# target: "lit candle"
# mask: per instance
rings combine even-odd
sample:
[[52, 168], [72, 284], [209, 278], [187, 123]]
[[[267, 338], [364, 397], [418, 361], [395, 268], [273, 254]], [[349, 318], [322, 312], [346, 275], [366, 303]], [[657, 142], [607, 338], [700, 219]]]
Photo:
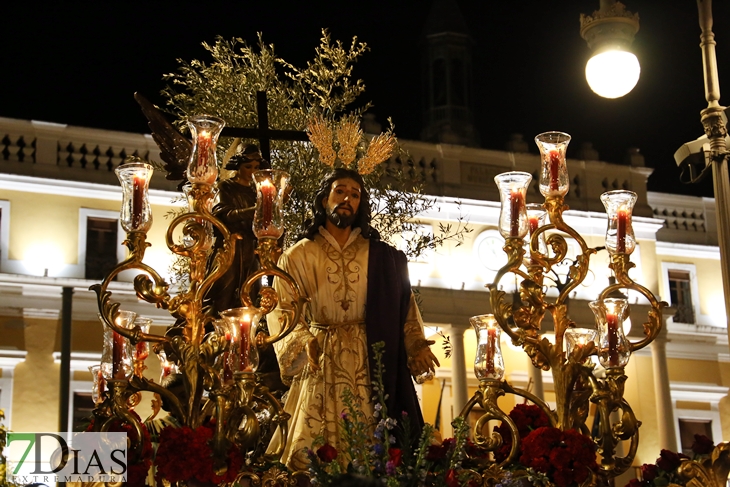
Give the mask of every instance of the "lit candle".
[[607, 328], [608, 350], [609, 359], [608, 360], [610, 366], [618, 366], [619, 364], [618, 337], [618, 316], [608, 310], [606, 314]]
[[112, 346], [113, 344], [112, 353], [112, 379], [124, 379], [125, 375], [123, 363], [125, 340], [122, 335], [114, 331], [113, 333]]
[[245, 372], [250, 372], [252, 371], [249, 358], [249, 339], [251, 324], [251, 315], [245, 314], [240, 322], [240, 340], [239, 345], [240, 371]]
[[487, 334], [486, 365], [486, 374], [491, 375], [495, 375], [495, 369], [494, 362], [496, 346], [496, 329], [493, 327], [489, 327], [487, 330]]
[[136, 229], [142, 224], [143, 206], [145, 193], [146, 179], [143, 173], [136, 173], [133, 177], [132, 204], [132, 227]]
[[271, 224], [273, 219], [273, 207], [276, 187], [267, 179], [262, 182], [261, 187], [262, 205], [262, 226], [265, 231]]
[[204, 171], [204, 168], [208, 165], [209, 157], [209, 153], [212, 139], [211, 135], [208, 131], [204, 130], [199, 133], [198, 138], [198, 157], [197, 162], [200, 169]]
[[524, 200], [524, 196], [520, 190], [515, 190], [513, 189], [510, 194], [510, 237], [520, 237], [520, 216], [524, 208], [525, 201]]
[[619, 209], [617, 213], [617, 222], [616, 245], [616, 253], [626, 253], [626, 235], [628, 223], [629, 213], [626, 209]]
[[549, 157], [549, 178], [550, 176], [549, 189], [551, 191], [559, 191], [559, 171], [561, 160], [560, 152], [556, 150], [551, 150], [548, 155]]

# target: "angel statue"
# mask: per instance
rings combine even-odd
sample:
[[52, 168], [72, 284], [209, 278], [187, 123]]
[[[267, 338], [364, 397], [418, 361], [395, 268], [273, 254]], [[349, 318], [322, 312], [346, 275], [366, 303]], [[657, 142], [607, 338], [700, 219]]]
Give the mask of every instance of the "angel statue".
[[[219, 311], [242, 306], [240, 292], [247, 279], [258, 267], [255, 251], [257, 241], [253, 231], [253, 219], [256, 202], [256, 191], [253, 185], [253, 173], [268, 164], [262, 159], [257, 146], [250, 144], [228, 159], [224, 168], [230, 171], [234, 171], [233, 176], [218, 183], [219, 201], [211, 211], [226, 227], [232, 233], [236, 233], [243, 237], [236, 241], [236, 250], [232, 264], [226, 271], [212, 286], [207, 294], [205, 304], [211, 306], [213, 314], [218, 315]], [[223, 244], [220, 238], [216, 238], [211, 259]], [[238, 139], [233, 143], [238, 146]]]

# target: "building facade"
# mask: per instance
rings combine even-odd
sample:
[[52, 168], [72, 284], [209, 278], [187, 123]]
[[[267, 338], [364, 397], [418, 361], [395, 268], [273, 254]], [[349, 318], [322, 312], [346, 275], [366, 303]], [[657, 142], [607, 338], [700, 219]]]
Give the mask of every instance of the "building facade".
[[[69, 428], [90, 409], [91, 376], [87, 368], [100, 362], [102, 339], [95, 294], [87, 288], [100, 281], [105, 269], [125, 257], [124, 234], [118, 222], [121, 192], [113, 170], [128, 154], [159, 161], [159, 153], [150, 136], [0, 118], [0, 407], [6, 411], [8, 426], [16, 431], [53, 431], [64, 423]], [[590, 147], [579, 152], [584, 159], [568, 159], [571, 185], [564, 219], [594, 247], [602, 247], [607, 223], [599, 194], [612, 189], [627, 189], [638, 193], [634, 224], [638, 245], [632, 256], [632, 278], [669, 303], [662, 337], [630, 359], [625, 397], [642, 423], [641, 441], [635, 463], [653, 462], [661, 448], [687, 449], [694, 431], [710, 435], [715, 442], [730, 439], [730, 357], [715, 225], [714, 200], [647, 192], [646, 181], [651, 172], [636, 152], [626, 166], [602, 162]], [[451, 242], [409, 263], [412, 285], [418, 292], [430, 335], [439, 331], [451, 337], [452, 358], [444, 359], [435, 379], [420, 386], [425, 420], [437, 423], [445, 438], [450, 432], [450, 423], [477, 388], [472, 368], [477, 343], [468, 323], [469, 317], [491, 312], [486, 286], [506, 260], [497, 226], [500, 207], [494, 176], [505, 171], [524, 171], [537, 175], [541, 159], [517, 136], [504, 151], [413, 141], [400, 141], [410, 154], [412, 169], [425, 177], [427, 193], [436, 200], [433, 209], [419, 218], [424, 230], [439, 233], [440, 224], [456, 224], [465, 217], [471, 230], [462, 245]], [[179, 209], [181, 193], [159, 173], [154, 175], [150, 194], [154, 217], [145, 262], [165, 275], [173, 259], [165, 243], [166, 215]], [[592, 258], [589, 278], [571, 295], [569, 315], [580, 326], [594, 328], [594, 317], [587, 304], [609, 283], [608, 254], [604, 249]], [[524, 353], [505, 341], [502, 345], [507, 370], [506, 379], [516, 387], [529, 388], [550, 402], [554, 400], [551, 375], [533, 368]], [[68, 392], [68, 418], [59, 419], [61, 310], [63, 288], [73, 289], [71, 376]], [[121, 306], [153, 320], [153, 332], [161, 333], [173, 320], [167, 313], [137, 299], [131, 281], [134, 275], [126, 274], [110, 285]], [[629, 336], [640, 337], [648, 305], [630, 292], [633, 325]], [[160, 373], [154, 353], [147, 361], [149, 378]], [[528, 192], [528, 202], [543, 202], [534, 181]], [[505, 396], [499, 404], [508, 413], [515, 400]], [[143, 419], [149, 410], [149, 397], [137, 408]]]

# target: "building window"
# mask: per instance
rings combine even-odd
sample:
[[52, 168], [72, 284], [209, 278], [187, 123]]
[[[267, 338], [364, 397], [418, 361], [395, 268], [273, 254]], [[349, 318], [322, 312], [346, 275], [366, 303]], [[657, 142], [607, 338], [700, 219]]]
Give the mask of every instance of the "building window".
[[669, 301], [671, 306], [676, 308], [676, 313], [672, 320], [675, 323], [705, 325], [707, 320], [705, 315], [700, 315], [699, 302], [699, 286], [696, 267], [694, 264], [670, 262], [662, 262], [662, 270], [664, 285], [663, 297], [665, 301]]
[[96, 280], [102, 280], [114, 267], [117, 263], [117, 232], [118, 222], [115, 220], [100, 218], [88, 217], [87, 222], [86, 245], [85, 274], [85, 279]]
[[712, 426], [712, 420], [696, 419], [679, 419], [679, 429], [681, 445], [681, 451], [686, 455], [692, 457], [693, 453], [691, 448], [694, 442], [694, 437], [696, 434], [705, 436], [712, 440], [713, 440]]
[[[96, 281], [103, 279], [116, 264], [126, 258], [126, 248], [121, 244], [126, 236], [120, 225], [118, 212], [81, 208], [79, 212], [79, 250], [78, 254], [79, 272], [77, 276]], [[126, 280], [125, 276], [120, 279]]]
[[695, 324], [695, 318], [691, 288], [691, 279], [690, 272], [683, 270], [669, 270], [668, 275], [670, 299], [671, 303], [677, 310], [673, 320], [676, 322]]

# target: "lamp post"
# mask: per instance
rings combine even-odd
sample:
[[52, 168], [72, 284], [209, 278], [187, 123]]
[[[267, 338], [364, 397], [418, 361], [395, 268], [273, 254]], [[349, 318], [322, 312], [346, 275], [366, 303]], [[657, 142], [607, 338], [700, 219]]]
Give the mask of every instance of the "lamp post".
[[[718, 235], [718, 243], [720, 251], [726, 320], [730, 324], [730, 174], [728, 168], [727, 131], [724, 113], [726, 108], [719, 104], [720, 94], [713, 28], [712, 0], [697, 0], [701, 38], [700, 46], [702, 50], [705, 94], [708, 105], [701, 113], [701, 120], [706, 136], [683, 145], [675, 154], [675, 160], [684, 173], [689, 172], [689, 182], [698, 182], [710, 171], [708, 166], [712, 166]], [[617, 87], [604, 89], [591, 80], [590, 65], [598, 63], [605, 54], [613, 50], [630, 54], [628, 50], [639, 27], [638, 15], [627, 11], [622, 3], [612, 0], [601, 0], [599, 10], [590, 15], [581, 15], [581, 35], [594, 53], [586, 68], [586, 75], [590, 86], [598, 95], [610, 98], [622, 96], [633, 89], [640, 71], [637, 60], [635, 67], [632, 60], [626, 68], [618, 66], [606, 67], [604, 72], [614, 74], [616, 79], [598, 75], [599, 80], [603, 79], [607, 84], [614, 83]], [[705, 166], [695, 178], [695, 165], [699, 158]], [[628, 74], [619, 75], [618, 71], [628, 70]], [[623, 81], [628, 78], [634, 82]]]
[[614, 0], [601, 0], [599, 10], [590, 15], [581, 14], [580, 19], [581, 26], [580, 33], [587, 43], [593, 54], [586, 65], [586, 79], [591, 89], [600, 96], [607, 98], [618, 98], [625, 95], [631, 91], [637, 83], [640, 75], [640, 67], [637, 57], [630, 49], [635, 35], [639, 29], [639, 14], [628, 11], [623, 4]]
[[701, 44], [705, 89], [705, 96], [709, 106], [701, 112], [701, 121], [710, 145], [709, 157], [706, 162], [712, 166], [717, 225], [718, 231], [718, 243], [720, 251], [726, 320], [730, 320], [730, 178], [728, 170], [728, 154], [726, 144], [727, 130], [723, 116], [724, 108], [719, 103], [720, 94], [715, 47], [714, 34], [712, 30], [713, 21], [711, 0], [697, 0], [701, 33]]

